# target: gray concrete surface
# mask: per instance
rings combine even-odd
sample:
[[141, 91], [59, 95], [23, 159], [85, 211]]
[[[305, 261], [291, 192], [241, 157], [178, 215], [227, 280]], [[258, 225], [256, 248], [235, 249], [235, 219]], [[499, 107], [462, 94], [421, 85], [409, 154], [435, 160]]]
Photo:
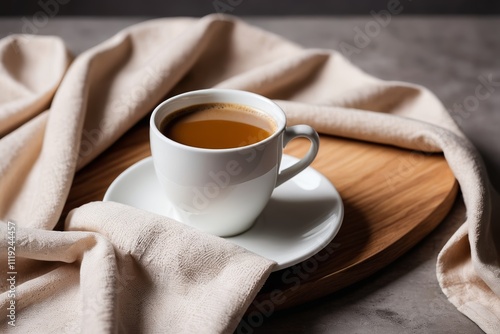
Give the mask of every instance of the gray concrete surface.
[[[80, 1], [58, 0], [21, 1], [17, 0], [2, 0], [2, 6], [0, 6], [0, 16], [19, 16], [32, 14], [44, 7], [49, 10], [56, 10], [60, 15], [83, 16], [155, 16], [201, 16], [217, 11], [240, 16], [252, 16], [273, 15], [277, 16], [298, 15], [364, 15], [374, 9], [387, 7], [390, 0], [339, 1], [323, 0], [294, 1], [286, 0], [210, 0], [188, 0], [178, 1], [150, 0], [143, 2], [132, 0], [92, 0]], [[500, 3], [489, 0], [461, 1], [451, 0], [420, 0], [416, 1], [408, 0], [392, 0], [405, 5], [405, 13], [425, 15], [500, 14]]]
[[[494, 82], [500, 82], [500, 17], [391, 17], [388, 24], [373, 30], [368, 42], [356, 44], [356, 32], [376, 22], [372, 16], [351, 18], [319, 17], [298, 17], [280, 18], [266, 17], [245, 19], [250, 23], [276, 33], [307, 47], [337, 49], [348, 43], [358, 49], [348, 57], [352, 62], [367, 72], [384, 79], [409, 81], [428, 87], [441, 99], [465, 133], [477, 147], [486, 162], [493, 182], [500, 190], [500, 110], [500, 86], [491, 86], [489, 95], [477, 96], [476, 87], [489, 77]], [[478, 327], [454, 308], [440, 291], [435, 275], [436, 255], [459, 225], [446, 220], [436, 230], [410, 251], [392, 264], [367, 279], [339, 292], [314, 302], [283, 312], [274, 313], [257, 328], [251, 328], [254, 333], [482, 333]], [[37, 28], [36, 34], [52, 34], [61, 36], [73, 52], [77, 54], [105, 39], [121, 29], [144, 19], [140, 18], [115, 19], [109, 18], [52, 18], [44, 25]], [[22, 31], [26, 23], [20, 18], [1, 18], [0, 23], [0, 37]], [[461, 206], [457, 204], [451, 214], [460, 214]]]

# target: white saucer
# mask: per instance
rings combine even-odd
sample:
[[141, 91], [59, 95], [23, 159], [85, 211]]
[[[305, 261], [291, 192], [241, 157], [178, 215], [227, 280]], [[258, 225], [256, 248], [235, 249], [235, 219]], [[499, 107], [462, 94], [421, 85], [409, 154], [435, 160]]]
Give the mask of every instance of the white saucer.
[[[230, 241], [266, 258], [273, 260], [277, 263], [276, 271], [296, 264], [314, 255], [331, 242], [340, 228], [342, 222], [344, 210], [340, 195], [328, 179], [311, 167], [308, 167], [298, 175], [275, 189], [268, 204], [251, 229], [239, 235], [225, 238]], [[168, 201], [160, 188], [156, 178], [152, 158], [148, 157], [131, 166], [116, 178], [108, 189], [104, 197], [104, 201], [113, 201], [128, 205], [158, 214], [178, 219], [169, 205], [165, 205]], [[298, 160], [294, 157], [283, 155], [282, 168], [286, 167]]]

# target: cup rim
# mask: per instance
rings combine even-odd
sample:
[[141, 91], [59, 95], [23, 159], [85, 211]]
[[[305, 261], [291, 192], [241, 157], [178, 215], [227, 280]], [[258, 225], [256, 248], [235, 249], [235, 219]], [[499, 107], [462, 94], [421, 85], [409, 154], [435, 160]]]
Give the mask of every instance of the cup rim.
[[[239, 151], [248, 149], [252, 149], [259, 146], [264, 145], [277, 137], [283, 132], [286, 127], [286, 116], [281, 107], [271, 100], [261, 95], [248, 91], [233, 89], [225, 89], [214, 88], [210, 89], [205, 89], [190, 91], [173, 96], [165, 100], [155, 107], [150, 118], [150, 132], [163, 141], [169, 144], [182, 149], [202, 152], [223, 153]], [[248, 97], [263, 102], [276, 110], [279, 114], [281, 119], [277, 119], [274, 115], [265, 110], [258, 109], [273, 119], [276, 124], [276, 130], [269, 136], [262, 140], [252, 144], [243, 146], [228, 148], [205, 148], [187, 145], [174, 141], [163, 134], [159, 129], [156, 119], [157, 114], [164, 109], [166, 105], [169, 105], [178, 100], [201, 95], [209, 95], [211, 94], [235, 94]], [[222, 100], [213, 103], [239, 103], [243, 105], [248, 106], [248, 104], [237, 102], [227, 101]], [[186, 108], [189, 104], [185, 106]]]

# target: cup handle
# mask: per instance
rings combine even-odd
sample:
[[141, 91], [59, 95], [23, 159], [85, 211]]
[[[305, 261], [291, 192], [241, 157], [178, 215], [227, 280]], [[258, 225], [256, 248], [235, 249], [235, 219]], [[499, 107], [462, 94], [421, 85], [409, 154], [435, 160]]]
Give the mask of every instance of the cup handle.
[[286, 128], [283, 135], [283, 147], [285, 147], [291, 140], [295, 138], [302, 137], [309, 139], [311, 143], [309, 150], [303, 158], [293, 165], [287, 168], [279, 173], [277, 178], [276, 187], [280, 186], [282, 184], [299, 173], [303, 170], [310, 165], [315, 158], [318, 152], [319, 146], [319, 137], [316, 131], [311, 127], [307, 125], [295, 125]]

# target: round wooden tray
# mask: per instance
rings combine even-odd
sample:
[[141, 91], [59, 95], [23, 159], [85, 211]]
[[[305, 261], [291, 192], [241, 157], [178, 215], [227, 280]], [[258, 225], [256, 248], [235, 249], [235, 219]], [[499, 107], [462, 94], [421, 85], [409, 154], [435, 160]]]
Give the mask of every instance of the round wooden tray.
[[[345, 214], [341, 229], [333, 241], [315, 256], [294, 266], [271, 274], [249, 311], [266, 300], [271, 301], [275, 310], [287, 308], [324, 296], [345, 287], [366, 277], [388, 264], [407, 251], [437, 226], [444, 218], [452, 206], [458, 190], [458, 185], [442, 154], [430, 154], [370, 143], [322, 135], [319, 154], [312, 166], [323, 174], [335, 185], [343, 200]], [[76, 174], [64, 211], [63, 217], [72, 209], [88, 202], [102, 199], [107, 188], [118, 175], [134, 163], [150, 155], [148, 120], [144, 119], [129, 131], [111, 147]], [[298, 139], [290, 143], [284, 151], [288, 154], [300, 157], [306, 152], [309, 143]]]

